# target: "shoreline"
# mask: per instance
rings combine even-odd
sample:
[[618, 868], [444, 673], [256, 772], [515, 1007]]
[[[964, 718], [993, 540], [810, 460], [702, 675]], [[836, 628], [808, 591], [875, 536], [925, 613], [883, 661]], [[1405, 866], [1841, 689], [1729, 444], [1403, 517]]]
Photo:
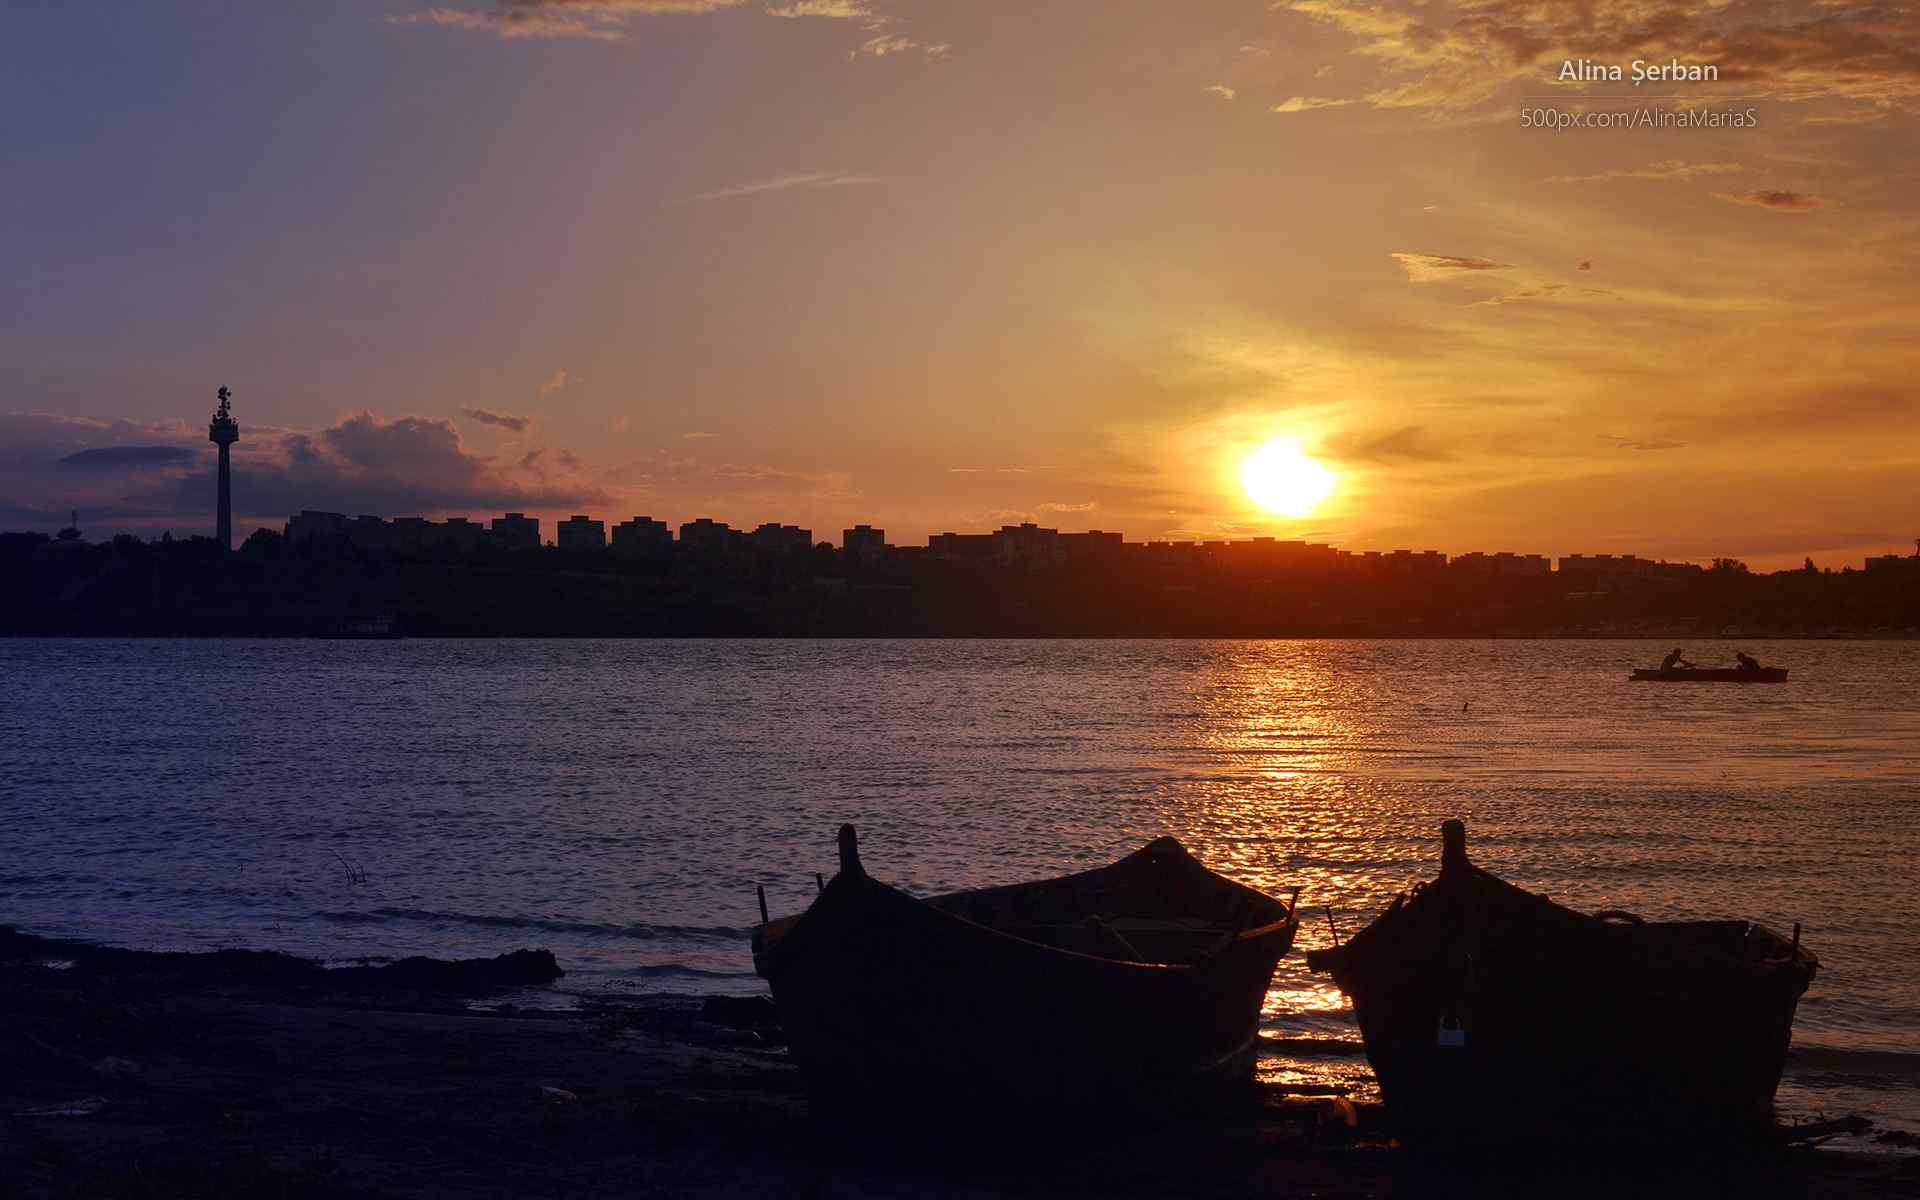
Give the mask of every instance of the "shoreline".
[[1419, 642], [1423, 641], [1552, 642], [1663, 642], [1676, 639], [1698, 643], [1845, 642], [1920, 642], [1920, 634], [1902, 630], [1883, 633], [1859, 632], [1824, 634], [1775, 633], [1735, 635], [1668, 631], [1644, 633], [1408, 633], [1192, 634], [1012, 633], [736, 634], [478, 633], [412, 633], [375, 637], [357, 637], [308, 633], [296, 633], [0, 632], [0, 639], [20, 641], [327, 641], [331, 642], [478, 641], [838, 642], [1061, 641], [1122, 642]]
[[0, 926], [0, 1171], [21, 1198], [104, 1196], [428, 1197], [478, 1195], [926, 1195], [1294, 1196], [1579, 1195], [1920, 1196], [1920, 1156], [1799, 1147], [1686, 1148], [1630, 1162], [1550, 1155], [1504, 1157], [1497, 1163], [1428, 1161], [1393, 1147], [1374, 1105], [1353, 1110], [1358, 1127], [1327, 1120], [1329, 1101], [1251, 1082], [1218, 1104], [1156, 1122], [1067, 1127], [1019, 1148], [969, 1137], [910, 1149], [828, 1138], [808, 1121], [802, 1080], [787, 1056], [769, 999], [651, 994], [562, 1013], [471, 1006], [553, 961], [535, 951], [459, 963], [416, 959], [377, 968], [336, 968], [266, 951], [161, 954], [29, 936]]

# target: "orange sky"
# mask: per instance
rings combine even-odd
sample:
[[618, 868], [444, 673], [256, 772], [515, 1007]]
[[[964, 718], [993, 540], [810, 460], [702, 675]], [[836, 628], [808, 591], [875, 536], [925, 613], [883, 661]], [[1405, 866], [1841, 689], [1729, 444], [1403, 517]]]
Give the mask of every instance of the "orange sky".
[[[1305, 536], [1354, 548], [1737, 555], [1759, 566], [1855, 563], [1920, 537], [1913, 379], [1920, 378], [1915, 99], [1920, 90], [1920, 12], [1847, 2], [1718, 4], [1282, 0], [1279, 4], [640, 0], [396, 3], [302, 12], [33, 13], [9, 49], [0, 97], [36, 131], [1, 170], [17, 208], [0, 250], [18, 264], [0, 349], [13, 368], [0, 407], [0, 528], [32, 527], [79, 506], [91, 531], [197, 529], [210, 453], [203, 427], [219, 383], [237, 392], [236, 504], [259, 524], [301, 507], [399, 513], [565, 512], [798, 523], [831, 540], [855, 520], [884, 524], [895, 541], [1025, 519], [1134, 537]], [[1240, 458], [1271, 437], [1290, 437], [1341, 475], [1334, 496], [1304, 520], [1263, 514], [1239, 487]], [[1749, 128], [1521, 129], [1522, 111], [1752, 110]], [[1714, 84], [1554, 83], [1566, 59], [1715, 62]]]

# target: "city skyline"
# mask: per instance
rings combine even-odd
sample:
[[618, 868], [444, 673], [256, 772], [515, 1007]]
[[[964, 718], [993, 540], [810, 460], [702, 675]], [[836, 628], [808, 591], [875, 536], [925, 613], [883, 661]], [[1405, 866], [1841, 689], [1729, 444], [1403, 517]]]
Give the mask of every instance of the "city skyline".
[[[1469, 13], [1309, 0], [1170, 10], [1154, 5], [683, 4], [379, 0], [297, 10], [200, 4], [37, 9], [17, 16], [1, 54], [0, 97], [22, 119], [1, 174], [16, 202], [0, 244], [15, 272], [0, 344], [11, 370], [0, 404], [0, 527], [54, 529], [77, 507], [101, 531], [199, 533], [215, 478], [204, 422], [214, 385], [231, 384], [246, 437], [232, 448], [237, 534], [305, 507], [432, 516], [514, 509], [552, 521], [588, 509], [835, 529], [877, 519], [902, 539], [1026, 520], [1153, 539], [1302, 538], [1358, 549], [1564, 546], [1691, 561], [1726, 555], [1770, 568], [1905, 552], [1920, 521], [1912, 379], [1920, 375], [1912, 139], [1914, 22], [1853, 0], [1734, 3], [1657, 22], [1640, 0], [1607, 0], [1582, 18], [1483, 0]], [[1717, 61], [1719, 80], [1660, 84], [1755, 109], [1752, 128], [1522, 129], [1525, 104], [1605, 106], [1631, 85], [1555, 79], [1562, 61]], [[1324, 499], [1257, 502], [1241, 466], [1278, 439], [1330, 473]], [[89, 104], [62, 101], [84, 77]]]

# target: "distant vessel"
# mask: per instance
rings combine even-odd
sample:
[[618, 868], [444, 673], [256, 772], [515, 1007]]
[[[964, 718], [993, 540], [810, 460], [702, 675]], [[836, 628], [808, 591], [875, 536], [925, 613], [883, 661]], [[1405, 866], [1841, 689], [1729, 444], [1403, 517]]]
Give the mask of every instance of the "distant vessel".
[[756, 971], [768, 980], [816, 1116], [998, 1123], [1037, 1113], [1053, 1120], [1068, 1111], [1153, 1106], [1196, 1086], [1250, 1074], [1258, 1018], [1276, 963], [1289, 949], [1298, 927], [1295, 906], [1210, 872], [1172, 838], [1162, 838], [1104, 868], [1047, 880], [918, 899], [867, 876], [860, 863], [851, 825], [840, 830], [841, 869], [804, 913], [763, 924], [752, 935]]
[[1633, 669], [1629, 681], [1698, 682], [1775, 683], [1786, 682], [1789, 670], [1782, 668], [1762, 667], [1757, 669], [1715, 668]]
[[1648, 922], [1625, 912], [1580, 913], [1506, 883], [1467, 861], [1463, 823], [1445, 822], [1440, 877], [1399, 896], [1384, 914], [1342, 946], [1308, 953], [1309, 969], [1329, 973], [1350, 998], [1394, 1124], [1410, 1134], [1481, 1143], [1569, 1137], [1588, 1143], [1736, 1132], [1766, 1123], [1787, 1055], [1796, 1005], [1817, 971], [1817, 958], [1801, 946], [1798, 925], [1791, 939], [1740, 919]]

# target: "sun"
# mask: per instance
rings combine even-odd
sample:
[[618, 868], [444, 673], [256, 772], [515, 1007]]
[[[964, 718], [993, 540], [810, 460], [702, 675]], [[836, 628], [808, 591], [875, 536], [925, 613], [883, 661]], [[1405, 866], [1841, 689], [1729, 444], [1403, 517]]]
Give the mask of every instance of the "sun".
[[1268, 442], [1249, 455], [1242, 463], [1241, 480], [1247, 494], [1257, 505], [1273, 513], [1294, 518], [1307, 517], [1334, 492], [1337, 481], [1335, 473], [1306, 455], [1296, 440], [1281, 438]]

